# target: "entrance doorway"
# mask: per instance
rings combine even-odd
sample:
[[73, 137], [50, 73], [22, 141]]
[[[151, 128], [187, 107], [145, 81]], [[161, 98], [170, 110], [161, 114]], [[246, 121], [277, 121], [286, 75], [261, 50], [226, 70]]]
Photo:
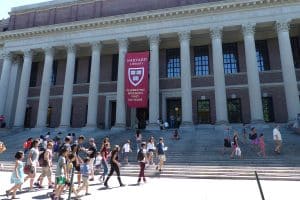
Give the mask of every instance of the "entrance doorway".
[[136, 111], [136, 117], [138, 120], [138, 129], [145, 129], [147, 124], [147, 122], [149, 119], [149, 112], [148, 108], [137, 108]]
[[109, 114], [110, 112], [110, 119], [109, 117], [110, 121], [110, 125], [109, 129], [110, 128], [115, 125], [116, 117], [116, 101], [110, 101], [109, 110], [110, 110]]
[[32, 107], [27, 107], [26, 110], [24, 124], [24, 128], [31, 128], [31, 119]]
[[167, 119], [170, 128], [179, 128], [179, 127], [181, 123], [182, 108], [181, 107], [181, 99], [179, 98], [170, 98], [172, 99], [167, 99]]

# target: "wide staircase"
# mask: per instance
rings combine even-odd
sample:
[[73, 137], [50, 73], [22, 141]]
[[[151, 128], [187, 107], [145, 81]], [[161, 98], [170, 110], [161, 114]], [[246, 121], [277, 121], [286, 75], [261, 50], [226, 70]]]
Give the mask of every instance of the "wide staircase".
[[[292, 133], [284, 129], [281, 130], [283, 138], [283, 150], [281, 155], [278, 155], [273, 152], [274, 146], [272, 138], [272, 128], [258, 129], [258, 133], [264, 133], [267, 158], [259, 157], [256, 149], [252, 146], [247, 137], [245, 140], [241, 132], [240, 127], [236, 127], [240, 134], [240, 145], [242, 152], [242, 158], [230, 158], [231, 149], [227, 149], [223, 152], [223, 130], [215, 130], [212, 128], [202, 128], [191, 131], [180, 131], [181, 140], [172, 140], [173, 130], [153, 131], [142, 131], [142, 136], [145, 141], [151, 136], [155, 137], [158, 142], [159, 137], [164, 137], [165, 146], [168, 146], [168, 151], [166, 152], [167, 160], [162, 172], [158, 172], [153, 165], [147, 166], [145, 172], [147, 177], [163, 177], [186, 178], [232, 179], [255, 179], [255, 170], [260, 179], [269, 180], [284, 180], [295, 181], [300, 180], [300, 160], [299, 156], [300, 150], [300, 136]], [[137, 176], [139, 171], [139, 167], [137, 163], [137, 151], [135, 141], [135, 135], [134, 131], [129, 131], [119, 132], [103, 131], [91, 133], [80, 133], [78, 130], [75, 135], [84, 134], [88, 137], [93, 137], [97, 140], [98, 147], [104, 137], [109, 136], [112, 146], [116, 144], [123, 145], [129, 138], [132, 142], [132, 147], [133, 151], [129, 157], [129, 165], [122, 164], [121, 173], [124, 176]], [[21, 133], [8, 133], [0, 136], [0, 140], [5, 141], [8, 145], [8, 150], [4, 153], [0, 155], [0, 160], [5, 161], [5, 168], [2, 170], [12, 170], [13, 164], [13, 155], [17, 149], [22, 149], [22, 142], [29, 136], [38, 137], [41, 133], [26, 132]]]

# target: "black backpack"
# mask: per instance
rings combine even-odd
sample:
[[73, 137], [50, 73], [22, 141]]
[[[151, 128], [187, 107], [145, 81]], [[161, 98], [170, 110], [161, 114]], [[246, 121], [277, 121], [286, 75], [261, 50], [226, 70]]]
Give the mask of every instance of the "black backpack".
[[137, 161], [143, 161], [145, 157], [144, 152], [143, 154], [143, 149], [140, 149], [138, 152], [137, 157]]
[[43, 151], [39, 156], [38, 160], [40, 168], [41, 167], [46, 167], [48, 164], [44, 157], [45, 156], [45, 152], [47, 151]]

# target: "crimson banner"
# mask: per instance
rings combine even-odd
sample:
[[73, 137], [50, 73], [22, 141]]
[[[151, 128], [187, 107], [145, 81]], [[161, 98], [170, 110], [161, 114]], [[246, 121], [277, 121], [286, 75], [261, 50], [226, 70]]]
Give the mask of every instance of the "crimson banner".
[[147, 51], [148, 52], [128, 53], [127, 52], [126, 57], [125, 80], [125, 98], [128, 106], [132, 108], [143, 108], [148, 107], [148, 79], [149, 57], [149, 52]]

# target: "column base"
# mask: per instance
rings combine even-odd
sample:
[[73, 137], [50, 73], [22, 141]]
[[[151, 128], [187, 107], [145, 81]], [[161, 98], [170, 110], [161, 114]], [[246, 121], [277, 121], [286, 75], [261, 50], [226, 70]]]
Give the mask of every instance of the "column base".
[[111, 131], [117, 131], [115, 132], [124, 131], [126, 130], [126, 125], [121, 123], [117, 123], [119, 124], [115, 124], [111, 129]]
[[71, 129], [69, 125], [60, 125], [57, 129], [58, 131], [63, 133], [66, 132], [67, 132]]
[[47, 131], [47, 128], [45, 127], [34, 127], [36, 128], [32, 128], [31, 131], [36, 132], [43, 132]]
[[96, 131], [98, 129], [96, 125], [86, 125], [86, 126], [81, 128], [82, 131], [91, 132]]
[[155, 131], [157, 131], [161, 130], [160, 127], [160, 125], [156, 123], [149, 123], [146, 128], [146, 130]]
[[215, 128], [214, 126], [215, 130], [220, 130], [218, 131], [222, 130], [222, 131], [226, 129], [227, 127], [228, 129], [228, 125], [229, 127], [228, 121], [222, 120], [223, 121], [219, 121], [215, 123]]
[[24, 127], [25, 126], [13, 126], [12, 129], [13, 132], [21, 132], [25, 130]]
[[182, 122], [180, 125], [179, 129], [182, 130], [186, 130], [184, 131], [189, 130], [191, 131], [195, 130], [194, 124], [191, 122]]

